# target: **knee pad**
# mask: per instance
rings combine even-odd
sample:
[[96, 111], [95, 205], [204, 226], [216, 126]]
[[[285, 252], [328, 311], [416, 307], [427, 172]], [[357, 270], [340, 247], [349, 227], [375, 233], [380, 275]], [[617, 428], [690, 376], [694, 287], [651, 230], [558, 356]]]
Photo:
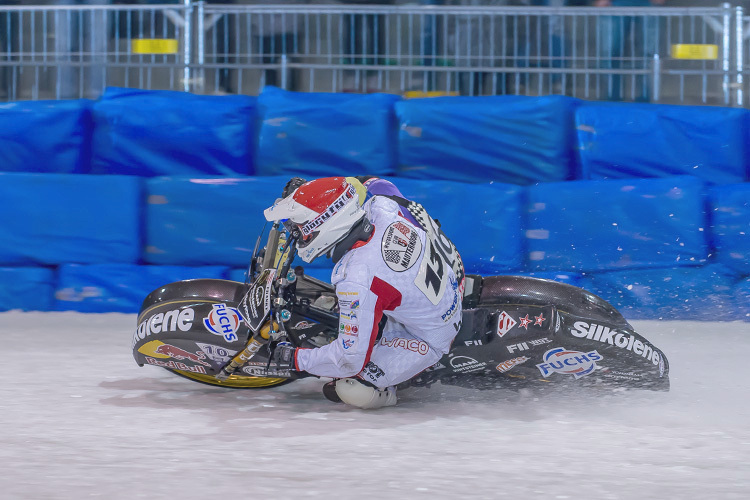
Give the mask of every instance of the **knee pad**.
[[357, 407], [364, 409], [373, 409], [395, 405], [397, 401], [396, 392], [394, 388], [390, 388], [382, 390], [369, 386], [356, 379], [350, 378], [336, 380], [336, 392], [342, 402]]

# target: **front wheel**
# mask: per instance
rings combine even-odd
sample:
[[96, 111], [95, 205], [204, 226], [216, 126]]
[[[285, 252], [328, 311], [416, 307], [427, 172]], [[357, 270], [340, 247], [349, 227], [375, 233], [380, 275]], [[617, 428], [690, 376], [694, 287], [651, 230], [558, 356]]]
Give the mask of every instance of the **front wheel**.
[[283, 378], [257, 377], [230, 375], [226, 380], [222, 381], [210, 375], [194, 373], [186, 370], [168, 369], [167, 370], [179, 376], [202, 383], [213, 386], [237, 389], [251, 389], [275, 387], [291, 382], [293, 379]]

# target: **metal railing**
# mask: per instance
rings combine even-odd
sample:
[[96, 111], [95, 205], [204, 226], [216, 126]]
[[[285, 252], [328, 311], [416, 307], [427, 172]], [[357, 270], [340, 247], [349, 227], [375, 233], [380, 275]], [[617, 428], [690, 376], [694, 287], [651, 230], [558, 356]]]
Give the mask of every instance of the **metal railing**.
[[187, 1], [183, 4], [123, 6], [0, 7], [0, 100], [97, 97], [107, 85], [200, 92], [257, 94], [264, 85], [275, 85], [291, 90], [341, 92], [407, 92], [482, 95], [510, 94], [525, 95], [564, 94], [589, 99], [598, 99], [732, 105], [744, 106], [750, 21], [741, 7], [691, 8], [594, 8], [305, 5], [261, 6], [194, 3]]

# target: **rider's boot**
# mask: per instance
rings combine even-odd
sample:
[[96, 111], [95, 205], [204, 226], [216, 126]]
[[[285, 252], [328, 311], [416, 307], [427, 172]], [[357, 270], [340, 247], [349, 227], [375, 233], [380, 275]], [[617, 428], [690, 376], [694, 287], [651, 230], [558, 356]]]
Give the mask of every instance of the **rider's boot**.
[[335, 381], [335, 391], [340, 400], [344, 403], [364, 409], [373, 409], [395, 405], [397, 401], [396, 389], [392, 387], [381, 390], [366, 384], [359, 380], [354, 378], [346, 378]]
[[336, 384], [337, 380], [333, 380], [328, 382], [324, 385], [322, 390], [325, 397], [330, 401], [337, 403], [342, 403], [341, 399], [338, 395], [336, 391]]

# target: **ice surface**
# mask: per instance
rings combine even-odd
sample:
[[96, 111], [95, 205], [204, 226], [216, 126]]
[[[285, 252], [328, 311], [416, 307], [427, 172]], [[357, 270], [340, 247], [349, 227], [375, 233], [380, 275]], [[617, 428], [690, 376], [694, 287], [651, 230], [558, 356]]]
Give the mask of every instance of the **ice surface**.
[[403, 391], [398, 407], [365, 412], [329, 402], [322, 397], [320, 379], [306, 379], [279, 388], [248, 390], [218, 389], [181, 379], [157, 367], [137, 367], [130, 352], [135, 315], [9, 312], [0, 314], [3, 356], [0, 368], [0, 499], [169, 498], [180, 499], [257, 498], [280, 499], [321, 498], [337, 500], [381, 498], [644, 499], [750, 499], [750, 385], [745, 368], [750, 340], [750, 323], [633, 322], [635, 328], [667, 353], [671, 366], [672, 392], [658, 393], [634, 391], [558, 393], [481, 392], [445, 386]]

